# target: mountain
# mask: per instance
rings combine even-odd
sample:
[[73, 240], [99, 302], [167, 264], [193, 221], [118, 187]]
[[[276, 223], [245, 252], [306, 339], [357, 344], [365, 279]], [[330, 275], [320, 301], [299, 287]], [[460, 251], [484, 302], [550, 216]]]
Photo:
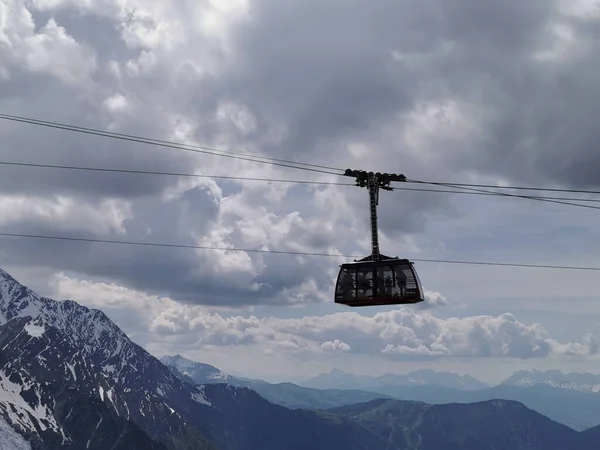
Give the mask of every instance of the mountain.
[[192, 386], [176, 376], [162, 363], [133, 342], [100, 311], [86, 308], [72, 301], [59, 302], [39, 296], [16, 281], [5, 272], [0, 273], [0, 413], [10, 426], [29, 441], [33, 450], [83, 449], [146, 450], [248, 450], [258, 448], [267, 450], [312, 448], [316, 450], [329, 449], [338, 444], [351, 450], [382, 448], [381, 439], [349, 420], [323, 418], [320, 414], [310, 411], [293, 411], [269, 402], [250, 389], [222, 384]]
[[[595, 426], [600, 418], [600, 394], [594, 393], [596, 375], [587, 374], [569, 374], [565, 375], [558, 371], [541, 372], [537, 371], [519, 371], [499, 385], [482, 389], [467, 389], [445, 386], [440, 384], [410, 383], [396, 383], [388, 381], [396, 379], [394, 375], [378, 377], [355, 376], [339, 371], [334, 372], [322, 375], [302, 384], [343, 387], [359, 387], [383, 395], [403, 400], [419, 401], [431, 404], [469, 403], [500, 399], [516, 401], [552, 419], [579, 431]], [[434, 376], [430, 376], [427, 380], [432, 381]], [[446, 378], [450, 380], [460, 376]]]
[[324, 410], [340, 406], [364, 402], [380, 398], [391, 398], [385, 395], [366, 391], [329, 389], [322, 390], [304, 387], [291, 383], [286, 383], [268, 384], [260, 383], [249, 386], [263, 397], [273, 403], [292, 409], [322, 409]]
[[216, 443], [229, 450], [252, 450], [256, 449], [317, 450], [345, 449], [352, 450], [383, 450], [387, 447], [383, 438], [359, 425], [351, 419], [321, 412], [305, 410], [292, 410], [271, 403], [249, 388], [238, 387], [222, 384], [210, 384], [202, 387], [205, 397], [220, 406], [209, 413], [202, 416], [202, 420], [207, 424], [207, 429], [212, 431], [212, 438]]
[[215, 367], [208, 364], [195, 362], [185, 358], [180, 355], [165, 356], [159, 360], [168, 367], [173, 367], [181, 374], [192, 379], [195, 384], [201, 384], [224, 383], [234, 385], [240, 385], [245, 386], [247, 383], [219, 370]]
[[469, 404], [430, 405], [418, 402], [406, 402], [394, 400], [376, 400], [368, 403], [337, 408], [328, 412], [353, 420], [387, 441], [386, 449], [391, 450], [411, 449], [426, 450], [477, 450], [484, 449], [505, 450], [548, 450], [574, 448], [581, 450], [592, 450], [599, 446], [593, 436], [577, 432], [564, 425], [555, 422], [517, 402], [498, 400]]
[[587, 439], [591, 440], [595, 442], [600, 442], [600, 425], [598, 426], [592, 427], [585, 430], [580, 433]]
[[329, 373], [323, 373], [313, 378], [299, 383], [301, 386], [322, 389], [353, 389], [380, 392], [389, 388], [404, 386], [439, 386], [467, 391], [471, 390], [486, 389], [488, 385], [468, 375], [459, 375], [454, 373], [442, 372], [438, 372], [427, 369], [423, 369], [401, 375], [388, 373], [377, 377], [351, 374], [338, 370], [334, 370]]
[[471, 403], [500, 399], [516, 401], [554, 420], [579, 431], [595, 426], [600, 418], [600, 395], [559, 389], [544, 385], [534, 386], [528, 388], [505, 385], [500, 385], [485, 389], [473, 391], [467, 391], [438, 386], [416, 385], [418, 386], [406, 386], [386, 387], [379, 389], [376, 393], [403, 400], [421, 402], [432, 404]]
[[404, 386], [392, 388], [382, 389], [381, 393], [399, 399], [410, 401], [419, 401], [431, 404], [472, 403], [500, 399], [516, 401], [554, 420], [579, 431], [595, 426], [600, 418], [600, 395], [557, 389], [543, 385], [526, 388], [507, 385], [499, 385], [487, 389], [472, 391], [465, 391], [437, 386]]
[[427, 405], [423, 403], [381, 399], [328, 411], [293, 410], [271, 403], [250, 388], [217, 383], [195, 386], [182, 380], [165, 365], [134, 343], [100, 311], [86, 308], [72, 301], [55, 301], [37, 295], [0, 270], [0, 443], [8, 442], [12, 449], [53, 450], [107, 449], [122, 450], [253, 450], [306, 449], [323, 450], [337, 448], [352, 450], [427, 450], [438, 448], [465, 450], [489, 448], [492, 442], [495, 450], [561, 450], [565, 448], [592, 449], [590, 442], [597, 443], [594, 430], [578, 433], [515, 402], [495, 401], [470, 405]]
[[380, 399], [364, 403], [344, 406], [326, 411], [292, 410], [270, 403], [251, 389], [221, 384], [209, 384], [202, 387], [202, 394], [208, 402], [220, 405], [214, 411], [203, 411], [202, 422], [206, 423], [206, 432], [219, 445], [230, 450], [272, 449], [301, 450], [308, 448], [316, 450], [344, 449], [355, 450], [478, 450], [492, 448], [496, 450], [564, 450], [571, 447], [580, 450], [596, 450], [598, 445], [594, 433], [580, 433], [549, 419], [517, 402], [498, 400], [468, 404], [431, 405], [420, 402]]
[[506, 385], [522, 387], [529, 387], [542, 385], [558, 389], [569, 390], [590, 393], [600, 393], [600, 375], [595, 375], [587, 373], [570, 373], [566, 374], [557, 370], [542, 371], [532, 370], [530, 371], [518, 371], [501, 383], [502, 385]]
[[0, 415], [14, 428], [32, 443], [33, 449], [44, 443], [45, 449], [62, 448], [120, 448], [137, 449], [212, 448], [191, 421], [186, 419], [207, 406], [200, 403], [197, 390], [177, 378], [160, 362], [132, 341], [100, 311], [86, 308], [72, 301], [58, 302], [38, 295], [20, 284], [4, 271], [0, 270], [0, 404]]
[[292, 409], [327, 409], [339, 406], [363, 402], [379, 398], [389, 398], [391, 397], [377, 393], [355, 390], [346, 390], [334, 389], [322, 390], [304, 387], [291, 383], [269, 383], [263, 380], [252, 380], [237, 378], [225, 373], [211, 365], [192, 361], [178, 355], [161, 357], [161, 362], [167, 366], [184, 381], [195, 385], [220, 383], [224, 382], [231, 385], [248, 387], [272, 403]]

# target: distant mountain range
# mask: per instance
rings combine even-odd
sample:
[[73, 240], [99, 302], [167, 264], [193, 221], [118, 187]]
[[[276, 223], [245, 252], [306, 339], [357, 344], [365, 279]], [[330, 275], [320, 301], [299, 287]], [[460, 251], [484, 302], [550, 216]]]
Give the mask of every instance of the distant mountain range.
[[[243, 380], [220, 373], [216, 368], [175, 357], [158, 360], [132, 341], [100, 311], [86, 308], [72, 301], [56, 301], [38, 296], [0, 269], [0, 448], [31, 450], [256, 450], [328, 450], [340, 448], [347, 450], [435, 450], [439, 449], [476, 450], [493, 446], [495, 450], [563, 450], [570, 447], [580, 450], [596, 450], [600, 431], [598, 426], [580, 433], [514, 401], [495, 400], [466, 404], [432, 405], [420, 402], [378, 398], [328, 409], [290, 409], [267, 400], [266, 396], [287, 397], [295, 402], [333, 404], [362, 396], [382, 394], [362, 391], [319, 390], [286, 383], [273, 385], [259, 380]], [[453, 389], [465, 395], [481, 391]], [[518, 391], [527, 391], [532, 388], [505, 386]], [[236, 386], [237, 382], [250, 383], [250, 387]], [[413, 388], [435, 388], [421, 384]], [[541, 386], [562, 393], [567, 391]], [[254, 391], [261, 386], [264, 394]], [[576, 393], [588, 397], [594, 394]]]
[[179, 355], [161, 358], [179, 376], [189, 377], [186, 381], [195, 384], [220, 383], [224, 380], [233, 385], [249, 387], [271, 402], [288, 408], [327, 409], [383, 398], [425, 402], [429, 404], [470, 403], [497, 399], [514, 400], [578, 431], [595, 426], [600, 418], [600, 393], [596, 394], [595, 386], [600, 383], [600, 376], [588, 374], [567, 374], [554, 370], [545, 372], [535, 371], [519, 371], [498, 385], [490, 386], [468, 375], [421, 370], [402, 375], [388, 374], [378, 377], [353, 375], [337, 370], [316, 377], [298, 384], [288, 383], [271, 384], [264, 381], [251, 381], [230, 376], [212, 366], [191, 361]]
[[467, 375], [463, 376], [457, 374], [422, 370], [403, 375], [388, 374], [379, 377], [357, 376], [336, 370], [300, 383], [304, 386], [338, 387], [357, 388], [400, 399], [439, 404], [477, 402], [496, 399], [502, 399], [518, 401], [552, 419], [567, 425], [577, 430], [583, 430], [595, 425], [600, 414], [600, 375], [573, 373], [566, 374], [556, 370], [542, 371], [518, 371], [496, 386], [487, 385]]
[[316, 377], [299, 383], [302, 386], [320, 389], [339, 389], [380, 390], [386, 387], [411, 386], [419, 386], [430, 385], [446, 387], [461, 390], [477, 390], [486, 388], [490, 386], [468, 375], [459, 375], [454, 373], [438, 372], [431, 370], [425, 369], [412, 372], [402, 375], [388, 373], [378, 377], [350, 374], [339, 370], [335, 370], [326, 374], [321, 374]]
[[[349, 426], [354, 421], [373, 435], [357, 435], [352, 441], [367, 448], [399, 450], [404, 449], [433, 450], [444, 448], [466, 450], [487, 448], [493, 440], [495, 449], [563, 449], [573, 445], [582, 449], [597, 448], [596, 439], [600, 437], [600, 427], [592, 428], [580, 433], [560, 423], [553, 421], [518, 402], [507, 400], [492, 400], [463, 404], [458, 403], [433, 405], [424, 402], [379, 398], [329, 409], [315, 413], [320, 417], [344, 427], [349, 433], [354, 429]], [[348, 401], [355, 395], [380, 395], [374, 392], [308, 388], [290, 383], [270, 384], [262, 381], [249, 387], [273, 403], [284, 402], [293, 403], [297, 402], [314, 403], [325, 402], [324, 398], [340, 403]], [[194, 362], [178, 355], [161, 359], [166, 364], [173, 362], [183, 370], [179, 375], [189, 383], [210, 383], [214, 386], [219, 386], [218, 380], [224, 377], [220, 370], [208, 365]], [[412, 394], [433, 395], [437, 392], [473, 394], [480, 391], [455, 389], [419, 383], [402, 388], [413, 389]], [[298, 409], [297, 414], [305, 420], [315, 417], [305, 409]], [[240, 380], [232, 376], [228, 381], [234, 383]], [[335, 442], [331, 442], [331, 448], [338, 448]]]
[[566, 374], [557, 370], [541, 371], [534, 370], [530, 371], [518, 371], [500, 384], [521, 387], [546, 386], [562, 390], [575, 391], [589, 393], [600, 393], [600, 375], [596, 375], [587, 373], [570, 373]]
[[368, 401], [379, 398], [391, 398], [390, 396], [377, 393], [358, 390], [326, 389], [316, 389], [303, 387], [292, 383], [282, 383], [272, 384], [262, 380], [252, 380], [237, 378], [223, 372], [211, 365], [192, 361], [179, 355], [161, 357], [162, 362], [184, 381], [196, 385], [213, 384], [226, 382], [227, 384], [244, 387], [248, 387], [255, 391], [270, 402], [293, 409], [327, 409], [350, 404]]

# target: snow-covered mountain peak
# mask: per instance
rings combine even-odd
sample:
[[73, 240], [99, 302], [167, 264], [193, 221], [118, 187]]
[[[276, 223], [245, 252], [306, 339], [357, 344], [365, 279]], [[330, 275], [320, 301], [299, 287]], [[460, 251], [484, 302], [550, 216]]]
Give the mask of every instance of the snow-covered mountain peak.
[[197, 363], [181, 356], [178, 354], [173, 356], [164, 356], [159, 360], [165, 365], [174, 367], [180, 370], [190, 369], [199, 363]]
[[0, 347], [2, 351], [0, 362], [0, 414], [13, 427], [27, 436], [39, 435], [46, 429], [61, 441], [68, 434], [62, 422], [57, 419], [57, 405], [70, 401], [71, 391], [85, 402], [93, 400], [102, 406], [90, 406], [100, 414], [112, 414], [132, 421], [150, 435], [180, 433], [187, 420], [181, 418], [186, 413], [192, 414], [208, 406], [194, 398], [195, 392], [155, 358], [128, 338], [124, 332], [101, 311], [87, 308], [73, 301], [56, 301], [39, 295], [21, 284], [5, 272], [0, 270]]
[[587, 373], [564, 373], [558, 370], [538, 371], [540, 370], [521, 370], [516, 372], [500, 384], [522, 387], [545, 386], [560, 389], [594, 393], [600, 392], [600, 375], [596, 375]]
[[40, 337], [43, 329], [53, 327], [79, 345], [84, 355], [101, 349], [107, 359], [125, 355], [131, 351], [131, 346], [135, 346], [121, 329], [105, 315], [102, 311], [85, 307], [72, 300], [58, 301], [43, 297], [21, 284], [5, 272], [0, 269], [0, 325], [5, 324], [9, 319], [30, 317], [32, 321], [25, 329], [34, 337]]
[[227, 383], [236, 382], [235, 378], [213, 366], [208, 364], [192, 361], [179, 355], [172, 356], [164, 356], [159, 360], [166, 366], [176, 369], [178, 373], [192, 379], [196, 384], [219, 383]]

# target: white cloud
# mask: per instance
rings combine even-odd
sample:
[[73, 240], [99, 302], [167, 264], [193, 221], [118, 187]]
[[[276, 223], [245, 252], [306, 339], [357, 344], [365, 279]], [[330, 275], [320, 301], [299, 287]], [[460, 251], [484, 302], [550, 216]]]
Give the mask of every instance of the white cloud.
[[92, 50], [79, 43], [62, 27], [52, 18], [36, 32], [36, 25], [30, 12], [20, 0], [1, 0], [0, 5], [0, 48], [0, 59], [4, 65], [4, 69], [10, 71], [13, 66], [36, 73], [49, 73], [67, 83], [79, 84], [89, 82], [96, 65], [95, 55]]
[[57, 196], [53, 198], [46, 198], [14, 195], [16, 196], [0, 196], [0, 225], [10, 225], [32, 221], [49, 225], [58, 228], [75, 230], [79, 229], [90, 230], [102, 234], [108, 234], [112, 233], [125, 234], [126, 230], [123, 222], [131, 217], [131, 206], [129, 202], [118, 199], [106, 199], [95, 203], [88, 203], [72, 197]]
[[188, 350], [190, 346], [200, 349], [204, 347], [223, 346], [229, 347], [258, 345], [272, 354], [281, 351], [317, 356], [322, 352], [351, 353], [357, 357], [361, 355], [378, 355], [382, 358], [398, 359], [457, 357], [507, 357], [519, 359], [543, 358], [561, 356], [598, 356], [599, 347], [595, 337], [590, 335], [584, 337], [582, 341], [562, 343], [555, 339], [539, 324], [526, 324], [517, 320], [512, 314], [441, 318], [409, 308], [377, 313], [371, 316], [350, 312], [343, 312], [327, 315], [284, 319], [273, 317], [259, 318], [255, 316], [226, 316], [202, 307], [183, 305], [167, 298], [159, 298], [113, 285], [83, 281], [59, 273], [54, 280], [56, 295], [61, 298], [70, 298], [89, 306], [103, 309], [111, 317], [119, 319], [125, 331], [142, 337], [145, 344], [151, 346], [165, 338], [170, 339], [169, 344], [160, 346], [168, 353]]
[[117, 93], [107, 98], [104, 102], [103, 102], [105, 106], [109, 111], [113, 113], [117, 113], [129, 109], [130, 104], [127, 98], [119, 93]]
[[352, 349], [351, 348], [348, 344], [338, 339], [334, 339], [336, 340], [323, 342], [320, 347], [322, 349], [328, 351], [334, 351], [332, 352], [339, 351], [348, 352]]

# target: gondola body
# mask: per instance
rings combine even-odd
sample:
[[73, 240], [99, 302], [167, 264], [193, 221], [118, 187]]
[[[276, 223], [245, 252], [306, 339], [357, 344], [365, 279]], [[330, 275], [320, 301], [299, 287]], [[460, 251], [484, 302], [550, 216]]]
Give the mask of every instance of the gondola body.
[[406, 259], [393, 258], [381, 255], [379, 260], [375, 260], [370, 256], [354, 262], [341, 264], [335, 288], [335, 303], [342, 304], [352, 307], [375, 306], [413, 304], [424, 301], [424, 294], [420, 280], [412, 262]]

